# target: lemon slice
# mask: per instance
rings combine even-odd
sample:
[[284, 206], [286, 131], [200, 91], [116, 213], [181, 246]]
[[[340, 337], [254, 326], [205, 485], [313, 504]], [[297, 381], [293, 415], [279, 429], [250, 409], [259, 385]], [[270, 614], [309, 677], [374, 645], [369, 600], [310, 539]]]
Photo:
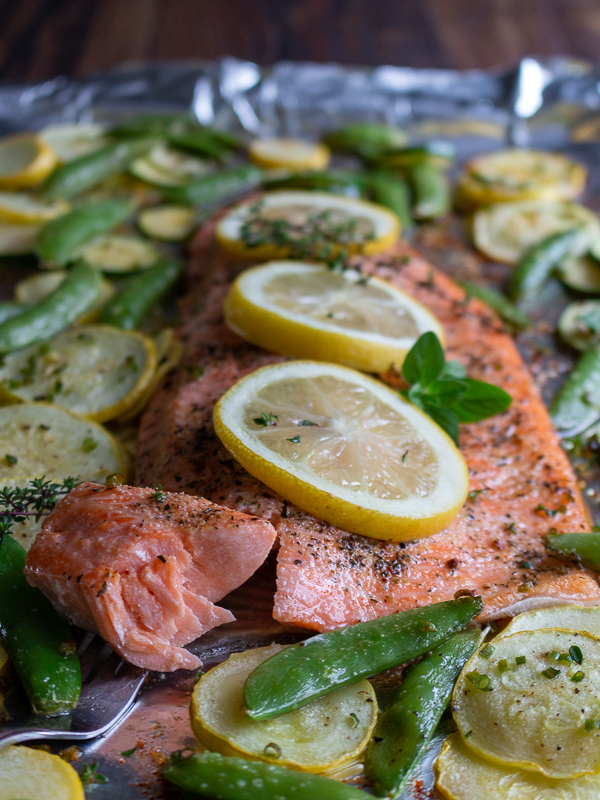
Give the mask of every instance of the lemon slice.
[[[38, 272], [19, 282], [15, 287], [14, 292], [17, 302], [29, 305], [33, 305], [41, 301], [58, 287], [67, 277], [67, 272], [63, 270], [54, 270], [46, 272]], [[116, 291], [112, 284], [107, 279], [102, 278], [100, 283], [98, 297], [92, 305], [77, 321], [81, 324], [87, 324], [96, 320], [104, 305], [115, 295]]]
[[587, 250], [590, 245], [600, 243], [600, 223], [596, 215], [590, 210], [578, 204], [565, 201], [529, 201], [495, 204], [478, 211], [473, 217], [473, 232], [474, 242], [477, 248], [493, 259], [511, 264], [517, 264], [528, 249], [550, 235], [575, 228], [580, 228], [584, 234], [581, 239], [581, 251]]
[[224, 314], [227, 324], [244, 338], [261, 347], [288, 356], [331, 361], [370, 372], [380, 372], [388, 369], [392, 363], [399, 367], [407, 352], [423, 332], [432, 331], [443, 341], [443, 329], [438, 320], [424, 307], [389, 283], [373, 276], [366, 277], [353, 270], [333, 271], [321, 265], [290, 261], [277, 261], [244, 271], [234, 283], [225, 301]]
[[22, 746], [10, 746], [0, 750], [0, 800], [63, 800], [84, 800], [84, 790], [80, 779], [74, 768], [60, 757], [41, 750]]
[[156, 354], [153, 341], [139, 332], [119, 330], [110, 326], [86, 325], [64, 331], [49, 341], [5, 354], [0, 367], [1, 399], [5, 402], [50, 402], [99, 422], [106, 421], [125, 413], [144, 395], [154, 376], [157, 364]]
[[38, 137], [48, 144], [62, 163], [70, 161], [99, 149], [109, 143], [105, 135], [105, 128], [99, 123], [60, 123], [47, 126], [38, 133]]
[[257, 666], [283, 648], [276, 644], [235, 654], [203, 675], [195, 686], [190, 707], [192, 727], [198, 740], [212, 751], [228, 756], [236, 756], [270, 762], [307, 772], [318, 773], [340, 768], [355, 760], [367, 745], [377, 720], [377, 704], [374, 691], [370, 683], [364, 680], [321, 698], [304, 707], [269, 720], [257, 721], [250, 719], [242, 710], [244, 706], [243, 690], [246, 679]]
[[37, 185], [47, 177], [57, 164], [57, 158], [51, 147], [42, 139], [32, 134], [18, 134], [0, 139], [0, 189], [18, 189], [27, 188]]
[[43, 223], [67, 212], [70, 207], [66, 201], [47, 201], [39, 197], [23, 192], [14, 192], [0, 191], [0, 220], [19, 224], [34, 223]]
[[160, 241], [177, 242], [183, 241], [191, 235], [197, 224], [195, 210], [189, 207], [174, 205], [162, 205], [145, 209], [139, 214], [137, 221], [138, 226], [143, 233], [150, 238], [156, 239]]
[[253, 475], [287, 499], [316, 516], [349, 531], [376, 538], [397, 541], [420, 538], [441, 531], [456, 516], [468, 493], [468, 472], [464, 460], [448, 436], [432, 420], [385, 385], [354, 370], [327, 363], [294, 361], [265, 367], [242, 379], [218, 401], [214, 414], [215, 431], [227, 449]]
[[596, 800], [600, 795], [600, 776], [586, 776], [569, 780], [556, 780], [532, 773], [513, 768], [503, 767], [478, 756], [461, 740], [460, 735], [455, 733], [445, 740], [440, 754], [434, 765], [437, 778], [436, 788], [440, 795], [448, 800], [481, 800], [486, 797], [495, 800]]
[[262, 139], [256, 139], [249, 144], [248, 151], [250, 160], [258, 166], [268, 169], [286, 168], [294, 170], [304, 170], [309, 169], [322, 170], [326, 168], [329, 162], [331, 154], [329, 149], [326, 145], [292, 138], [266, 138]]
[[400, 223], [395, 214], [376, 204], [348, 197], [313, 191], [285, 191], [268, 192], [258, 201], [250, 200], [234, 208], [219, 221], [216, 231], [217, 239], [226, 250], [236, 255], [257, 260], [286, 257], [292, 248], [309, 246], [317, 253], [324, 246], [343, 247], [353, 252], [359, 251], [369, 255], [380, 252], [393, 245], [400, 232]]
[[482, 756], [504, 765], [540, 772], [548, 777], [562, 779], [600, 772], [600, 639], [588, 633], [547, 628], [542, 630], [522, 631], [495, 640], [472, 657], [464, 668], [454, 689], [452, 707], [458, 729], [469, 747]]
[[21, 255], [33, 252], [41, 226], [38, 224], [22, 224], [10, 223], [0, 220], [0, 256]]
[[574, 198], [583, 190], [587, 176], [587, 171], [583, 166], [560, 154], [552, 152], [513, 148], [484, 154], [473, 159], [466, 164], [467, 174], [488, 192], [488, 202], [528, 199], [534, 193], [550, 190], [555, 192], [556, 199], [570, 200]]

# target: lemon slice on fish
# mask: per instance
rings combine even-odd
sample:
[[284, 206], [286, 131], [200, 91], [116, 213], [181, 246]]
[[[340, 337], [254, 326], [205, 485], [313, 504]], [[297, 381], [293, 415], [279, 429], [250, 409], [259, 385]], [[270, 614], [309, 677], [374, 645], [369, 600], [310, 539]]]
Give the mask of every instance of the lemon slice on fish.
[[293, 138], [263, 138], [252, 141], [248, 148], [248, 154], [251, 161], [261, 167], [268, 169], [286, 168], [294, 170], [323, 170], [328, 165], [331, 153], [326, 145]]
[[333, 253], [342, 250], [371, 254], [378, 253], [390, 247], [397, 240], [401, 226], [396, 215], [382, 206], [354, 198], [314, 191], [291, 191], [283, 190], [266, 193], [259, 200], [253, 199], [239, 205], [223, 216], [217, 225], [216, 237], [225, 249], [235, 255], [260, 261], [292, 255], [299, 258], [323, 257], [318, 254], [326, 249]]
[[59, 162], [53, 150], [43, 139], [31, 134], [18, 134], [0, 139], [0, 189], [20, 189], [35, 186], [45, 179]]
[[270, 762], [307, 772], [320, 773], [342, 767], [357, 758], [368, 743], [377, 719], [377, 704], [374, 691], [370, 682], [363, 680], [312, 702], [307, 706], [268, 720], [253, 721], [242, 710], [244, 706], [243, 688], [248, 675], [261, 663], [283, 649], [276, 644], [235, 654], [203, 675], [194, 688], [190, 710], [192, 727], [199, 742], [213, 751], [228, 756], [236, 756]]
[[388, 282], [373, 276], [364, 276], [355, 270], [333, 271], [321, 265], [291, 261], [275, 261], [243, 272], [234, 283], [225, 301], [224, 316], [229, 327], [254, 344], [283, 355], [331, 361], [370, 372], [386, 371], [393, 364], [400, 366], [406, 354], [423, 332], [432, 331], [444, 342], [442, 325], [426, 308]]
[[517, 632], [495, 640], [478, 651], [464, 667], [453, 691], [452, 706], [455, 721], [468, 746], [481, 756], [504, 765], [533, 771], [555, 779], [573, 778], [600, 772], [600, 639], [588, 633], [553, 628]]
[[0, 800], [14, 800], [32, 798], [44, 798], [44, 800], [84, 800], [84, 790], [80, 779], [74, 768], [59, 756], [48, 753], [42, 750], [21, 746], [10, 746], [0, 750]]
[[495, 800], [578, 800], [596, 800], [600, 795], [600, 775], [586, 776], [565, 781], [559, 781], [534, 773], [493, 763], [475, 754], [462, 740], [459, 734], [454, 733], [447, 738], [434, 765], [436, 776], [436, 788], [441, 797], [451, 800], [481, 800], [486, 797]]
[[245, 469], [280, 495], [318, 517], [347, 530], [375, 538], [396, 541], [409, 540], [437, 533], [448, 525], [461, 508], [468, 491], [468, 472], [465, 461], [450, 439], [431, 419], [382, 383], [353, 370], [333, 364], [308, 361], [292, 361], [262, 368], [241, 380], [218, 401], [214, 414], [215, 431], [225, 446]]

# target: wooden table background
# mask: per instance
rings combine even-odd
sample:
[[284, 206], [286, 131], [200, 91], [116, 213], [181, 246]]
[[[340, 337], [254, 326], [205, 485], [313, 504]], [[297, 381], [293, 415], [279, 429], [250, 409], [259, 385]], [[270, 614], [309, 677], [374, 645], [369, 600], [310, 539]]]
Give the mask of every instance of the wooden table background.
[[209, 59], [231, 55], [267, 64], [283, 59], [325, 61], [360, 64], [391, 64], [422, 67], [483, 68], [511, 65], [524, 55], [570, 55], [600, 61], [600, 0], [0, 0], [0, 81], [38, 81], [60, 74], [78, 77], [125, 62], [146, 60]]

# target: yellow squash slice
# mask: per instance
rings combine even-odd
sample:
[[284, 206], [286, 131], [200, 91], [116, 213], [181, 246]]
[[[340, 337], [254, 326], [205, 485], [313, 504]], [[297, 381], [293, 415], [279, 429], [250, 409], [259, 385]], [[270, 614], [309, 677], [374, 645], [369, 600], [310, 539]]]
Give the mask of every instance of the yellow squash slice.
[[66, 330], [49, 341], [5, 354], [0, 369], [0, 398], [6, 402], [50, 402], [99, 422], [106, 421], [125, 413], [144, 395], [156, 372], [157, 362], [154, 344], [150, 338], [138, 332], [121, 330], [108, 326], [89, 325]]
[[182, 346], [179, 340], [173, 334], [172, 329], [165, 328], [153, 337], [157, 360], [157, 368], [151, 381], [137, 402], [119, 417], [124, 421], [133, 419], [141, 414], [157, 387], [165, 376], [179, 363], [182, 353]]
[[[54, 270], [50, 271], [38, 272], [19, 282], [15, 287], [14, 291], [17, 302], [29, 305], [37, 304], [57, 288], [67, 276], [67, 272], [63, 270]], [[94, 304], [77, 320], [81, 324], [86, 324], [95, 321], [103, 307], [114, 295], [116, 291], [111, 283], [103, 278], [100, 284], [98, 296]]]
[[551, 201], [529, 200], [520, 202], [495, 204], [476, 212], [473, 221], [473, 236], [476, 247], [492, 259], [516, 265], [528, 249], [550, 235], [575, 228], [582, 229], [581, 251], [600, 246], [600, 223], [597, 216], [590, 210], [578, 204], [565, 201]]
[[[216, 233], [218, 240], [225, 249], [235, 255], [259, 261], [288, 256], [293, 248], [298, 249], [298, 242], [309, 240], [312, 244], [302, 246], [312, 247], [316, 255], [323, 247], [373, 254], [383, 251], [395, 242], [400, 232], [400, 223], [395, 214], [381, 206], [365, 201], [332, 194], [313, 191], [282, 191], [266, 193], [260, 201], [250, 200], [232, 209], [218, 223]], [[275, 230], [284, 230], [286, 242], [282, 243], [275, 235]], [[307, 253], [304, 257], [315, 255]]]
[[121, 447], [103, 427], [80, 416], [53, 405], [42, 403], [29, 403], [2, 407], [0, 413], [0, 486], [10, 481], [12, 485], [26, 485], [30, 479], [44, 477], [57, 481], [70, 477], [83, 481], [104, 482], [107, 475], [118, 472], [126, 476], [129, 472], [127, 459]]
[[600, 775], [585, 776], [568, 780], [556, 780], [540, 775], [513, 768], [505, 767], [482, 758], [472, 751], [462, 740], [459, 734], [453, 734], [446, 739], [434, 767], [437, 777], [436, 788], [442, 797], [448, 800], [527, 800], [596, 800], [600, 795]]
[[481, 756], [504, 765], [538, 772], [552, 778], [571, 778], [600, 772], [600, 640], [588, 633], [549, 628], [544, 630], [524, 631], [496, 639], [472, 657], [462, 671], [454, 690], [452, 704], [455, 721], [468, 746]]
[[287, 356], [330, 361], [370, 372], [381, 372], [402, 364], [405, 355], [422, 333], [432, 331], [444, 342], [442, 325], [426, 308], [389, 283], [373, 276], [367, 278], [354, 270], [334, 271], [320, 265], [290, 261], [279, 261], [246, 270], [235, 281], [225, 301], [224, 314], [227, 324], [244, 338], [256, 345]]
[[326, 168], [329, 162], [331, 154], [329, 148], [324, 144], [289, 138], [263, 138], [252, 141], [248, 148], [249, 159], [257, 165], [266, 169], [272, 169], [285, 168], [293, 170], [322, 170]]
[[13, 190], [33, 187], [40, 183], [47, 177], [57, 164], [57, 158], [51, 147], [42, 139], [35, 135], [27, 133], [8, 136], [0, 140], [0, 189], [8, 189]]
[[139, 237], [130, 235], [106, 234], [96, 238], [78, 250], [77, 255], [90, 265], [104, 272], [111, 273], [127, 273], [147, 268], [158, 260], [160, 253], [152, 243]]
[[352, 761], [365, 749], [375, 725], [377, 716], [377, 704], [374, 691], [369, 682], [364, 680], [319, 699], [302, 708], [269, 720], [255, 721], [243, 713], [243, 688], [248, 675], [261, 663], [282, 649], [278, 644], [235, 654], [203, 675], [194, 688], [190, 710], [193, 730], [201, 744], [221, 754], [271, 762], [303, 771], [317, 773], [340, 768]]
[[586, 632], [600, 638], [600, 606], [567, 605], [561, 606], [544, 607], [519, 614], [513, 618], [509, 624], [497, 635], [496, 640], [522, 631], [530, 631], [551, 628], [558, 628], [568, 630]]
[[162, 205], [156, 207], [145, 209], [139, 214], [137, 223], [141, 231], [148, 237], [162, 241], [175, 242], [183, 241], [189, 237], [196, 227], [196, 216], [194, 210], [189, 207], [174, 205]]
[[430, 418], [383, 384], [356, 371], [332, 364], [307, 361], [292, 361], [262, 368], [242, 379], [221, 398], [214, 411], [215, 430], [221, 441], [246, 470], [284, 497], [318, 517], [353, 532], [381, 539], [399, 541], [428, 536], [445, 528], [460, 510], [468, 490], [468, 474], [465, 462], [451, 440]]
[[84, 790], [80, 779], [74, 768], [60, 757], [41, 750], [22, 746], [10, 746], [0, 750], [0, 800], [84, 800]]
[[0, 256], [19, 255], [27, 254], [33, 252], [41, 226], [38, 224], [23, 224], [11, 223], [0, 220]]

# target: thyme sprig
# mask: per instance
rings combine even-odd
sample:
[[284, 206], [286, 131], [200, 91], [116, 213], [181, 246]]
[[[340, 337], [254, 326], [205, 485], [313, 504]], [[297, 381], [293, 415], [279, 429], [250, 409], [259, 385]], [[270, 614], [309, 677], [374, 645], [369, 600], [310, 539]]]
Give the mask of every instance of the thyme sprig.
[[240, 229], [241, 238], [247, 248], [256, 248], [268, 244], [286, 251], [287, 258], [323, 262], [332, 269], [345, 269], [351, 255], [361, 251], [363, 245], [375, 237], [372, 231], [361, 233], [358, 228], [359, 220], [352, 217], [345, 219], [336, 218], [337, 209], [326, 209], [310, 214], [301, 222], [293, 222], [285, 218], [273, 218], [265, 216], [262, 212], [264, 203], [260, 200], [252, 206]]
[[12, 534], [14, 523], [24, 522], [28, 517], [33, 517], [36, 522], [53, 511], [58, 501], [79, 483], [76, 479], [69, 477], [59, 483], [48, 480], [44, 476], [30, 481], [27, 487], [6, 487], [0, 488], [0, 544], [5, 534]]

